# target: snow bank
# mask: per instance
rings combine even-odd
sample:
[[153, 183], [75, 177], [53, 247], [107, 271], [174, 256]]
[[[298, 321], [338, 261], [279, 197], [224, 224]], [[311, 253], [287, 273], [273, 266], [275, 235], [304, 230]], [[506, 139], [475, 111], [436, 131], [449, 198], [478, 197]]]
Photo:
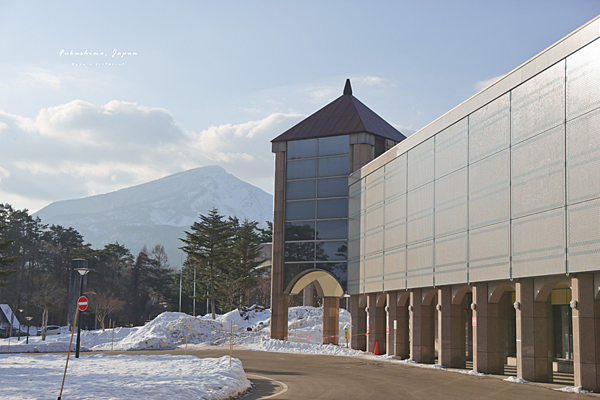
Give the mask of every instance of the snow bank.
[[554, 390], [563, 392], [572, 393], [589, 393], [591, 392], [583, 389], [582, 390], [582, 386], [568, 386], [570, 387], [566, 387], [558, 389], [554, 389]]
[[[70, 358], [63, 396], [66, 399], [118, 399], [133, 398], [156, 399], [207, 399], [214, 400], [227, 399], [239, 396], [252, 386], [247, 379], [240, 360], [232, 359], [231, 369], [229, 365], [229, 357], [222, 357], [218, 359], [163, 355], [149, 356], [131, 356], [125, 355], [113, 356], [97, 354], [99, 355], [86, 355], [78, 359]], [[19, 355], [0, 355], [0, 387], [2, 387], [2, 398], [9, 400], [55, 398], [59, 396], [66, 356], [60, 355], [23, 356]]]
[[511, 376], [503, 380], [505, 381], [514, 383], [518, 383], [522, 384], [524, 383], [528, 383], [530, 382], [522, 378], [518, 378], [513, 376]]
[[297, 343], [272, 339], [268, 339], [259, 344], [252, 346], [247, 346], [252, 349], [257, 350], [273, 352], [312, 354], [330, 355], [339, 356], [356, 356], [366, 354], [362, 351], [334, 345], [320, 345], [309, 343]]
[[[25, 344], [24, 340], [17, 342], [11, 342], [10, 349], [4, 344], [0, 345], [0, 354], [5, 354], [10, 350], [10, 354], [17, 353], [43, 353], [64, 352], [68, 352], [69, 346], [69, 341], [50, 341], [52, 342], [36, 341], [34, 344], [31, 338], [29, 344]], [[71, 352], [74, 352], [76, 347], [76, 339], [74, 338], [71, 348]], [[89, 351], [91, 350], [87, 347], [80, 345], [80, 351]]]

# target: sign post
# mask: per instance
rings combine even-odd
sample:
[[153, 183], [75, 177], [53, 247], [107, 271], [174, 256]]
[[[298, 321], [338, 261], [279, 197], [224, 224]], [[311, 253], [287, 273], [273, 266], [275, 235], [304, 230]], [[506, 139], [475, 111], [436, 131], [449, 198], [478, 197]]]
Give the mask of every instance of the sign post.
[[[83, 296], [80, 296], [77, 301], [77, 311], [81, 311], [81, 312], [85, 311], [88, 307], [88, 301], [87, 297]], [[76, 351], [75, 358], [79, 358], [80, 346], [80, 327], [81, 321], [77, 326], [78, 330], [77, 331], [78, 335], [77, 333]]]

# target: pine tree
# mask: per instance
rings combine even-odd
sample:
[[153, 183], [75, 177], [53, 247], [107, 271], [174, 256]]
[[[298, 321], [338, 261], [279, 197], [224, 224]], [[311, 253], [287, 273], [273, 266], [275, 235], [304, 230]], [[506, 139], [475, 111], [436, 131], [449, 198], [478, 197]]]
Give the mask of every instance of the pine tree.
[[[0, 241], [0, 269], [4, 268], [15, 262], [19, 258], [16, 256], [7, 256], [6, 251], [14, 242], [14, 240], [5, 240]], [[6, 284], [5, 278], [12, 274], [16, 272], [16, 270], [0, 270], [0, 287], [4, 287]], [[0, 225], [0, 231], [5, 229], [5, 225]]]
[[231, 228], [231, 224], [225, 220], [223, 216], [218, 214], [218, 210], [215, 207], [208, 212], [208, 215], [200, 215], [200, 222], [195, 222], [191, 227], [190, 232], [185, 231], [186, 239], [180, 239], [186, 245], [181, 248], [187, 255], [186, 266], [193, 268], [195, 265], [197, 269], [197, 275], [199, 279], [208, 283], [209, 287], [209, 294], [211, 301], [211, 306], [212, 318], [215, 319], [215, 306], [216, 290], [219, 286], [219, 281], [224, 275], [230, 255], [232, 244], [233, 234]]

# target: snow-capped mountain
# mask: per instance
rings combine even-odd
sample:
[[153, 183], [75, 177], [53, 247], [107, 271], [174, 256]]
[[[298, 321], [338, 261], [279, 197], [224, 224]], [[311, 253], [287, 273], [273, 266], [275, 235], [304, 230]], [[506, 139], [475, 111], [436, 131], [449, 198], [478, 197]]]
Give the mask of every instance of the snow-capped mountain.
[[207, 166], [178, 173], [150, 182], [105, 194], [79, 199], [54, 202], [33, 215], [40, 217], [43, 223], [76, 228], [84, 237], [85, 241], [91, 243], [93, 248], [100, 248], [109, 243], [118, 242], [128, 247], [135, 256], [145, 244], [150, 248], [156, 244], [164, 244], [172, 266], [177, 267], [185, 257], [178, 247], [182, 246], [181, 238], [189, 227], [211, 208], [217, 207], [220, 214], [259, 222], [260, 226], [266, 226], [266, 221], [271, 221], [273, 213], [273, 197], [262, 190], [229, 174], [219, 166]]

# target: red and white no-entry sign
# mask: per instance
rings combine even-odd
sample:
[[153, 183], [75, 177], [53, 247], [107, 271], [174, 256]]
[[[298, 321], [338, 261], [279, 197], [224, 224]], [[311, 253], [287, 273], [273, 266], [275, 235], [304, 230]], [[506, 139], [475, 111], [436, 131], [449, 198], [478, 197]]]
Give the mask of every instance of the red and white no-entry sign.
[[84, 296], [80, 296], [77, 303], [80, 311], [85, 311], [88, 307], [88, 299]]

